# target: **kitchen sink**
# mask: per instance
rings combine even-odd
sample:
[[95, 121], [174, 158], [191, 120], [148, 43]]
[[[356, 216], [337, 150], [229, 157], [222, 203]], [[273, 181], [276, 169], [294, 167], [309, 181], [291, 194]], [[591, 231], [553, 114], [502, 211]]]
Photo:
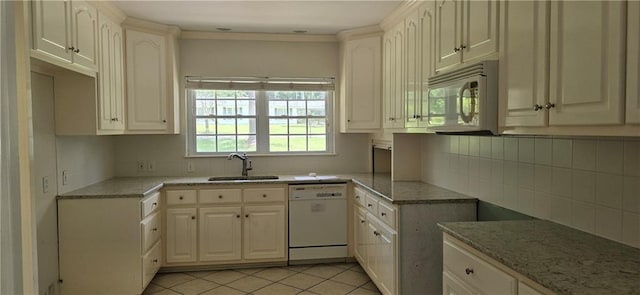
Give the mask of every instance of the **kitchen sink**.
[[211, 177], [207, 180], [212, 181], [229, 181], [248, 180], [266, 180], [279, 179], [279, 176], [221, 176], [219, 177]]

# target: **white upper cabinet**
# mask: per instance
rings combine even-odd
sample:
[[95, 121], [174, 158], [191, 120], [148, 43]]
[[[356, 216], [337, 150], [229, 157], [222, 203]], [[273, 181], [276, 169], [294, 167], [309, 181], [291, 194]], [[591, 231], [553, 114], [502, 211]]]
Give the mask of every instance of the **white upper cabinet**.
[[423, 128], [427, 128], [428, 118], [428, 79], [435, 73], [434, 60], [434, 46], [435, 40], [434, 36], [435, 32], [435, 4], [428, 2], [420, 7], [418, 23], [420, 28], [420, 58], [419, 63], [420, 67], [419, 71], [420, 77], [420, 95], [417, 102], [419, 106], [416, 112], [419, 116], [418, 121], [418, 127]]
[[178, 32], [169, 27], [157, 25], [159, 30], [140, 29], [139, 21], [131, 21], [127, 20], [124, 25], [125, 29], [126, 75], [126, 133], [133, 134], [166, 134], [179, 133], [179, 109], [177, 47], [177, 38]]
[[404, 128], [404, 83], [405, 75], [404, 71], [405, 63], [404, 61], [405, 57], [405, 41], [404, 22], [400, 22], [383, 36], [383, 82], [384, 105], [383, 128]]
[[632, 124], [640, 124], [640, 34], [640, 2], [636, 1], [630, 1], [627, 3], [628, 7], [628, 12], [627, 19], [628, 23], [627, 28], [627, 61], [626, 116], [626, 122]]
[[53, 0], [37, 0], [32, 2], [32, 23], [33, 37], [32, 44], [33, 48], [32, 55], [42, 60], [74, 70], [78, 70], [82, 72], [95, 72], [97, 68], [97, 56], [98, 49], [97, 38], [98, 18], [96, 9], [84, 1], [78, 0], [71, 1]]
[[618, 1], [551, 1], [550, 54], [550, 69], [549, 118], [549, 125], [598, 125], [623, 124], [625, 51], [626, 2]]
[[393, 33], [391, 30], [383, 35], [383, 128], [391, 128], [393, 122], [392, 120], [394, 103], [393, 96], [395, 86], [393, 78], [395, 65], [393, 61], [394, 50]]
[[420, 12], [416, 10], [405, 19], [405, 51], [406, 56], [404, 92], [404, 99], [406, 108], [404, 128], [414, 127], [417, 127], [420, 114], [419, 112], [420, 108], [420, 67], [421, 49]]
[[436, 72], [454, 65], [486, 56], [497, 51], [498, 47], [498, 0], [490, 0], [474, 1], [468, 0], [439, 0], [436, 5], [435, 41], [436, 45]]
[[549, 1], [504, 1], [501, 8], [501, 26], [499, 74], [500, 96], [504, 118], [502, 122], [507, 126], [546, 126], [548, 112], [542, 107], [546, 104], [548, 81], [548, 55]]
[[99, 36], [99, 66], [98, 87], [99, 91], [98, 118], [98, 130], [106, 133], [116, 131], [121, 134], [124, 129], [124, 121], [123, 110], [124, 99], [123, 52], [123, 32], [121, 27], [110, 20], [101, 13], [99, 19], [98, 38]]
[[341, 127], [341, 132], [370, 132], [379, 130], [381, 126], [381, 108], [382, 104], [381, 97], [382, 68], [381, 43], [381, 36], [376, 36], [344, 41], [342, 45], [343, 49], [342, 66], [342, 80], [341, 103], [343, 115]]

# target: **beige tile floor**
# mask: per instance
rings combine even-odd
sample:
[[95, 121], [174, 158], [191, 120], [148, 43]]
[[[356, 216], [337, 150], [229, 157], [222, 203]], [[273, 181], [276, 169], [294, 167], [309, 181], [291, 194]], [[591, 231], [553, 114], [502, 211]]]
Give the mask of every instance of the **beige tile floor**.
[[193, 294], [216, 295], [283, 295], [294, 294], [309, 295], [313, 294], [328, 295], [342, 295], [346, 294], [355, 295], [381, 294], [360, 266], [356, 263], [331, 264], [304, 265], [281, 267], [257, 268], [211, 271], [185, 272], [157, 274], [143, 294], [165, 295], [178, 294], [189, 295]]

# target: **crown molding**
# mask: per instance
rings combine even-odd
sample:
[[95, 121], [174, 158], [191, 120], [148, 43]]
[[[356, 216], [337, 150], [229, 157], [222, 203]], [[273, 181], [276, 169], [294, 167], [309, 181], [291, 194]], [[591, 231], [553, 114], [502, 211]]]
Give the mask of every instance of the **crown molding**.
[[122, 24], [123, 28], [133, 28], [139, 30], [147, 31], [152, 33], [156, 33], [160, 32], [164, 34], [169, 34], [177, 37], [181, 36], [182, 32], [179, 27], [162, 24], [148, 21], [134, 18], [128, 16]]
[[113, 5], [111, 1], [88, 1], [92, 6], [96, 8], [102, 13], [106, 14], [111, 20], [117, 23], [121, 23], [128, 17], [124, 12], [114, 5]]
[[343, 41], [358, 38], [363, 38], [373, 36], [379, 36], [384, 33], [379, 25], [373, 25], [369, 26], [351, 29], [341, 31], [336, 34], [336, 38], [341, 41]]
[[180, 35], [181, 39], [194, 39], [217, 40], [233, 40], [256, 41], [272, 41], [295, 42], [336, 42], [338, 41], [335, 35], [318, 35], [296, 34], [257, 33], [240, 33], [218, 32], [194, 31], [184, 31]]
[[403, 0], [401, 4], [392, 12], [381, 21], [380, 26], [384, 31], [388, 31], [395, 25], [404, 19], [408, 15], [420, 6], [425, 3], [429, 2], [433, 3], [436, 0]]

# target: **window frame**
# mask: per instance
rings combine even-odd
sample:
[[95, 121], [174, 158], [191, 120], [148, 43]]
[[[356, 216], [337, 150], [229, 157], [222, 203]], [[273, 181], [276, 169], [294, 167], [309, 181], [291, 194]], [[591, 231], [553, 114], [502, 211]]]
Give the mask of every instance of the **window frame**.
[[[326, 141], [326, 151], [269, 151], [269, 119], [268, 98], [266, 94], [269, 91], [278, 91], [269, 89], [255, 89], [256, 95], [256, 152], [245, 152], [251, 156], [304, 156], [335, 155], [335, 111], [334, 104], [335, 90], [331, 89], [319, 90], [291, 90], [294, 91], [319, 91], [326, 92], [325, 107]], [[230, 152], [196, 152], [196, 132], [196, 106], [195, 91], [189, 91], [199, 89], [206, 90], [210, 88], [185, 87], [186, 107], [186, 153], [185, 157], [226, 157]], [[300, 116], [282, 117], [285, 118], [300, 118]], [[318, 117], [306, 115], [306, 119]], [[244, 116], [232, 116], [229, 118], [241, 118]], [[312, 135], [307, 129], [307, 136]], [[225, 89], [209, 89], [212, 90], [227, 90]]]

